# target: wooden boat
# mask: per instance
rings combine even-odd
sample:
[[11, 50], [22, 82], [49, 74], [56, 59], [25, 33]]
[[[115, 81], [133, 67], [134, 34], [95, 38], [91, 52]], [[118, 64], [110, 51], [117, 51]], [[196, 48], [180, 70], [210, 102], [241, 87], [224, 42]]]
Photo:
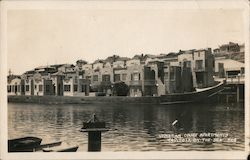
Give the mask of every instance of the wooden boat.
[[40, 145], [34, 149], [35, 152], [40, 151], [42, 151], [44, 147], [45, 148], [59, 146], [62, 144], [62, 141], [57, 141], [59, 142], [55, 142], [43, 144]]
[[22, 137], [24, 138], [20, 138], [8, 140], [8, 152], [33, 152], [34, 150], [34, 148], [36, 148], [40, 146], [42, 139], [37, 137]]
[[55, 147], [43, 148], [43, 152], [76, 152], [79, 147], [80, 146], [74, 146], [68, 147], [62, 146], [59, 146]]
[[224, 90], [225, 82], [225, 81], [221, 82], [220, 82], [216, 85], [212, 87], [200, 89], [196, 90], [198, 91], [183, 93], [176, 93], [164, 95], [163, 94], [160, 98], [160, 104], [177, 104], [186, 103], [197, 102], [205, 100], [215, 95], [223, 90]]

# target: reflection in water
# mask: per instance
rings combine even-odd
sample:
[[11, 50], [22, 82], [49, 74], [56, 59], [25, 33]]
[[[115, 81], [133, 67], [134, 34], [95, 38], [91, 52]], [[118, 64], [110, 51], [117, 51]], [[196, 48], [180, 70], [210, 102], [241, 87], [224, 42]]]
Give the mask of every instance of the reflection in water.
[[[112, 104], [105, 104], [67, 105], [52, 105], [30, 104], [21, 104], [9, 103], [8, 108], [8, 122], [9, 138], [15, 138], [25, 136], [37, 136], [43, 138], [43, 142], [48, 142], [61, 140], [71, 144], [80, 144], [79, 151], [87, 151], [87, 134], [79, 132], [83, 121], [87, 121], [95, 112], [99, 119], [106, 122], [108, 127], [113, 130], [103, 133], [102, 151], [153, 151], [186, 150], [244, 150], [244, 111], [243, 104], [236, 104], [229, 107], [225, 104], [203, 104], [196, 105], [192, 104], [178, 105], [150, 105]], [[199, 133], [204, 132], [219, 132], [228, 133], [230, 137], [237, 138], [237, 143], [167, 143], [165, 139], [159, 138], [159, 134]], [[179, 121], [173, 126], [172, 124], [175, 120]]]

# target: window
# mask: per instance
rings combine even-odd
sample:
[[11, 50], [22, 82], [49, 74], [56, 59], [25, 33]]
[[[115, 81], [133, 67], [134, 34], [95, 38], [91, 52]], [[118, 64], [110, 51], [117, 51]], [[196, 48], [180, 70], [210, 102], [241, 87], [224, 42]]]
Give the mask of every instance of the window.
[[122, 81], [126, 81], [127, 74], [122, 74]]
[[166, 79], [170, 78], [167, 76], [169, 76], [168, 72], [165, 72], [164, 74], [164, 78]]
[[175, 73], [174, 72], [170, 72], [170, 80], [174, 80], [175, 78]]
[[[28, 93], [29, 89], [29, 85], [26, 85], [26, 90]], [[13, 86], [13, 88], [14, 88], [14, 87]]]
[[14, 85], [11, 85], [11, 92], [14, 92]]
[[107, 82], [111, 81], [110, 80], [110, 75], [103, 75], [102, 77], [102, 81]]
[[11, 92], [11, 86], [9, 84], [7, 87], [7, 91], [10, 92]]
[[84, 71], [79, 71], [79, 78], [80, 76], [83, 77], [84, 73]]
[[74, 83], [78, 83], [78, 77], [76, 75], [74, 78]]
[[17, 87], [18, 89], [17, 85], [13, 86], [15, 87], [14, 91], [16, 94], [17, 90]]
[[69, 92], [70, 92], [70, 85], [64, 85], [64, 91]]
[[46, 93], [49, 93], [50, 91], [50, 85], [45, 85], [45, 89]]
[[183, 63], [183, 67], [191, 67], [191, 61], [186, 61]]
[[120, 80], [120, 74], [115, 74], [114, 76], [114, 80], [115, 82], [119, 82]]
[[42, 91], [43, 91], [43, 85], [39, 85], [39, 92]]
[[91, 76], [85, 76], [87, 77], [85, 78], [90, 80], [91, 78]]
[[35, 85], [35, 89], [37, 89], [37, 85]]
[[78, 85], [74, 85], [74, 92], [77, 92], [78, 90]]
[[81, 85], [81, 92], [85, 92], [86, 88], [86, 85]]
[[174, 68], [170, 68], [170, 80], [175, 80], [175, 72]]
[[25, 86], [23, 85], [21, 85], [21, 92], [25, 92]]
[[195, 68], [198, 69], [202, 69], [203, 60], [196, 60]]
[[136, 81], [140, 80], [140, 74], [138, 73], [134, 73], [132, 77], [132, 80]]
[[94, 75], [93, 77], [93, 81], [98, 81], [98, 75]]

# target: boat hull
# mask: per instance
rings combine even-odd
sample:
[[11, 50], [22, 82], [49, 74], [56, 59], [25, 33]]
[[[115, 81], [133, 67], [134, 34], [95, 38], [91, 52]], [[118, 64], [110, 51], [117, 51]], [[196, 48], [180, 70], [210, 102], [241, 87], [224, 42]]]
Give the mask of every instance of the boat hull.
[[189, 103], [203, 101], [215, 95], [223, 90], [224, 90], [225, 82], [222, 82], [217, 85], [208, 89], [201, 91], [192, 92], [186, 93], [177, 93], [173, 94], [163, 95], [160, 97], [160, 104], [176, 104]]
[[35, 148], [38, 148], [36, 147], [40, 146], [42, 140], [41, 138], [33, 137], [22, 137], [24, 138], [20, 138], [8, 140], [8, 151], [11, 152], [33, 152]]
[[54, 147], [49, 148], [45, 148], [44, 147], [43, 152], [76, 152], [78, 150], [79, 146], [74, 146], [72, 147], [61, 148], [59, 150], [57, 147], [53, 148]]

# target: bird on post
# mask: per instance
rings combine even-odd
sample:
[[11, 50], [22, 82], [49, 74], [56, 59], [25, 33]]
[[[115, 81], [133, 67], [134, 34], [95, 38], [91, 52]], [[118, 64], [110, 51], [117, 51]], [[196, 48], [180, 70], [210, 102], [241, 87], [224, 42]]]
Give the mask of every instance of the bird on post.
[[87, 122], [87, 123], [94, 122], [98, 122], [99, 121], [95, 113], [92, 115], [92, 119], [91, 117]]

